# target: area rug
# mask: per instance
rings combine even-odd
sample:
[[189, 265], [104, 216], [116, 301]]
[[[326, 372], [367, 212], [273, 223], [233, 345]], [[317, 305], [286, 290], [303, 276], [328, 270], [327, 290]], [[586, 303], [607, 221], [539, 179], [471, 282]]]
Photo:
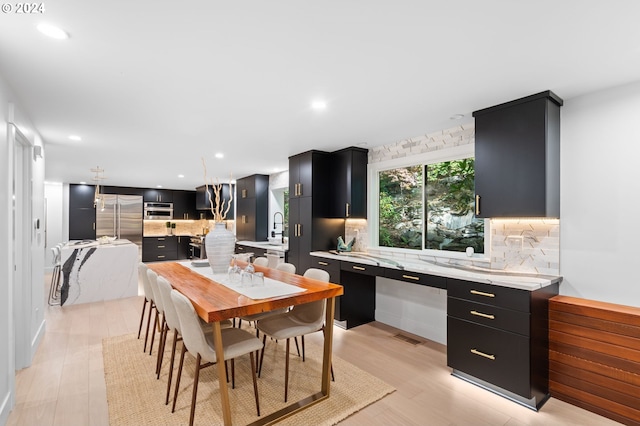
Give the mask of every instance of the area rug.
[[[186, 356], [175, 412], [171, 414], [171, 400], [168, 406], [164, 404], [169, 368], [171, 335], [166, 348], [160, 379], [156, 379], [155, 370], [157, 342], [154, 346], [153, 356], [143, 353], [143, 342], [133, 334], [103, 339], [103, 352], [110, 425], [188, 425], [195, 360], [190, 354]], [[330, 398], [281, 421], [278, 425], [333, 425], [359, 410], [393, 392], [394, 388], [374, 376], [335, 356], [333, 362], [335, 381], [331, 383]], [[322, 346], [315, 344], [307, 343], [305, 361], [298, 357], [293, 344], [290, 361], [289, 394], [288, 403], [284, 403], [284, 342], [267, 341], [262, 374], [258, 381], [261, 415], [266, 415], [319, 391], [322, 360]], [[233, 425], [245, 425], [257, 420], [249, 357], [247, 356], [237, 358], [235, 363], [236, 389], [229, 389]], [[201, 370], [195, 416], [195, 424], [217, 425], [222, 423], [217, 371], [215, 365]], [[179, 341], [171, 391], [173, 395], [181, 344]]]

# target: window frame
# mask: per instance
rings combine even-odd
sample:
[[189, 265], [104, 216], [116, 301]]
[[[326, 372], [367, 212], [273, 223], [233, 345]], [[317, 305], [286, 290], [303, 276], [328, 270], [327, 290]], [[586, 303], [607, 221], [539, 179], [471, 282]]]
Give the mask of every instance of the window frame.
[[[470, 259], [465, 253], [442, 250], [424, 249], [425, 232], [422, 233], [422, 250], [414, 249], [379, 246], [379, 173], [385, 171], [399, 168], [419, 165], [423, 167], [430, 164], [467, 158], [476, 156], [473, 143], [460, 146], [427, 152], [379, 162], [368, 164], [368, 186], [372, 195], [368, 200], [368, 234], [369, 238], [368, 245], [371, 249], [407, 254], [424, 255], [457, 259]], [[477, 253], [472, 256], [472, 260], [483, 260], [488, 261], [490, 257], [490, 220], [484, 218], [484, 253]], [[423, 203], [423, 227], [426, 222], [426, 211]], [[427, 176], [423, 176], [422, 195], [423, 201], [425, 187], [424, 180]]]

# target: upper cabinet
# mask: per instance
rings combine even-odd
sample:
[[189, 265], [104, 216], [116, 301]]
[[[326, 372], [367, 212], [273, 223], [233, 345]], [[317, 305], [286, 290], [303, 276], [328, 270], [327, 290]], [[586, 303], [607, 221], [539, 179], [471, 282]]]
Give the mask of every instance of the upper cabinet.
[[144, 189], [143, 200], [146, 202], [173, 202], [173, 190], [153, 189]]
[[91, 185], [85, 185], [69, 184], [69, 239], [74, 240], [95, 239], [95, 210], [94, 206], [95, 192], [95, 186]]
[[193, 220], [199, 218], [199, 214], [196, 209], [196, 191], [173, 190], [173, 220], [189, 219]]
[[[205, 184], [196, 188], [196, 210], [206, 210], [206, 219], [213, 219], [209, 198], [210, 195], [215, 207], [215, 196], [213, 192], [213, 189], [210, 185], [208, 188], [209, 192], [207, 193]], [[221, 198], [224, 203], [225, 201], [225, 208], [226, 210], [227, 203], [231, 197], [230, 188], [229, 184], [222, 184]], [[233, 220], [235, 216], [234, 202], [232, 200], [232, 204], [226, 216], [226, 220]]]
[[237, 180], [236, 190], [237, 202], [236, 238], [241, 241], [267, 241], [269, 234], [268, 200], [269, 175], [253, 175]]
[[342, 218], [367, 218], [367, 174], [368, 150], [362, 148], [350, 147], [332, 153], [334, 165], [332, 169], [335, 173], [335, 197], [332, 205], [333, 209], [332, 216]]
[[560, 173], [560, 111], [563, 101], [551, 91], [547, 91], [510, 102], [474, 112], [475, 122], [475, 173], [476, 217], [559, 217], [560, 211], [559, 181]]
[[296, 198], [308, 196], [311, 196], [313, 181], [313, 164], [314, 158], [323, 155], [318, 152], [309, 151], [289, 158], [289, 179], [290, 183], [289, 194], [289, 198]]

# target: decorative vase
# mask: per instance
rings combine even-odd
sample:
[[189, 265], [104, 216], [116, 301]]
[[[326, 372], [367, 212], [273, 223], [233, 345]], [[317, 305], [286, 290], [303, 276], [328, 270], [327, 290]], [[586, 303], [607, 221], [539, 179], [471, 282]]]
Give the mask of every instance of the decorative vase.
[[233, 233], [226, 229], [225, 223], [221, 222], [217, 222], [212, 230], [205, 236], [205, 245], [207, 258], [214, 274], [227, 274], [231, 259], [234, 253], [235, 245], [235, 237]]

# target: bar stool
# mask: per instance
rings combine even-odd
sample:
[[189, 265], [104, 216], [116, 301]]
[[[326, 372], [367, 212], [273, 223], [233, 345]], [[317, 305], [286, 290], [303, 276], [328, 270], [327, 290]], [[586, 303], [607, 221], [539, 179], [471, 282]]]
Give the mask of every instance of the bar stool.
[[59, 294], [60, 290], [61, 260], [61, 249], [59, 244], [51, 248], [52, 256], [52, 264], [54, 265], [50, 287], [48, 302], [49, 306], [60, 305], [60, 298]]

